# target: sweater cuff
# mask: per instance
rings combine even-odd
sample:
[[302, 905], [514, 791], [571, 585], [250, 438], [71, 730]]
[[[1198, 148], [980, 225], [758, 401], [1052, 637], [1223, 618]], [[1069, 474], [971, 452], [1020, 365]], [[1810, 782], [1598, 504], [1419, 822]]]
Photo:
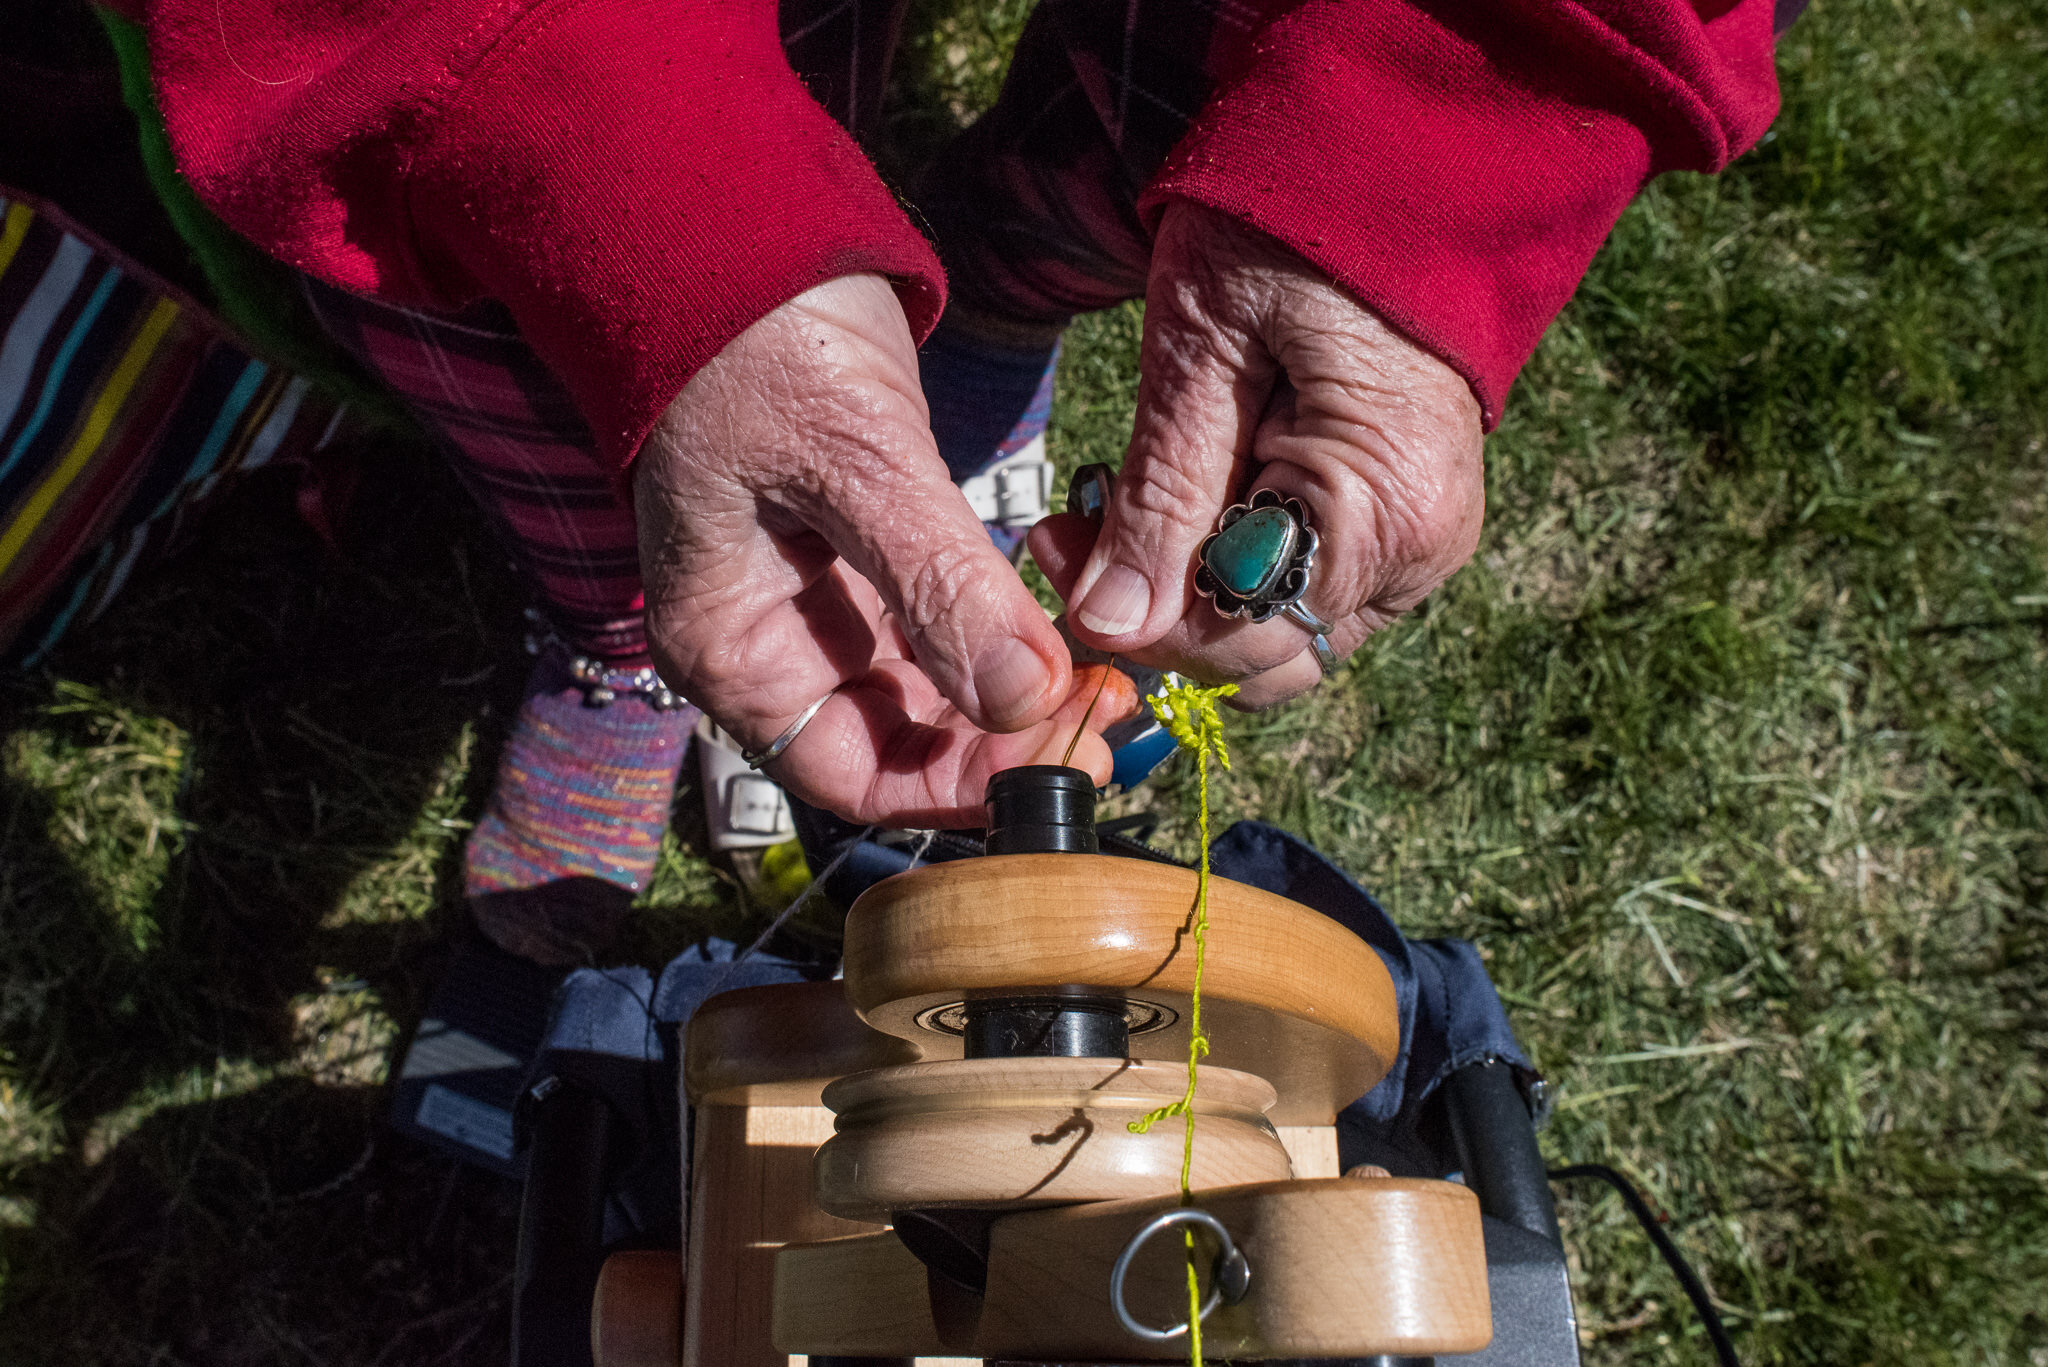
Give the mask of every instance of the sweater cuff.
[[760, 317], [816, 284], [851, 273], [878, 273], [893, 281], [914, 333], [921, 339], [936, 321], [945, 297], [941, 266], [856, 145], [811, 98], [787, 64], [775, 27], [776, 6], [752, 0], [543, 0], [476, 65], [446, 109], [411, 178], [412, 212], [428, 279], [461, 281], [460, 294], [486, 294], [507, 304], [528, 343], [565, 383], [587, 418], [606, 466], [623, 472], [661, 412], [699, 368]]
[[[1725, 20], [1742, 31], [1710, 36], [1696, 25], [1685, 52], [1714, 85], [1704, 93], [1673, 76], [1664, 55], [1644, 54], [1595, 24], [1556, 23], [1545, 33], [1518, 32], [1508, 10], [1448, 23], [1403, 0], [1310, 0], [1264, 28], [1156, 176], [1140, 206], [1152, 228], [1169, 197], [1182, 196], [1231, 215], [1287, 243], [1403, 333], [1465, 375], [1479, 401], [1488, 431], [1497, 424], [1511, 383], [1629, 201], [1649, 176], [1672, 165], [1714, 170], [1761, 132], [1776, 108], [1768, 3], [1738, 4]], [[1727, 64], [1727, 47], [1747, 60]]]

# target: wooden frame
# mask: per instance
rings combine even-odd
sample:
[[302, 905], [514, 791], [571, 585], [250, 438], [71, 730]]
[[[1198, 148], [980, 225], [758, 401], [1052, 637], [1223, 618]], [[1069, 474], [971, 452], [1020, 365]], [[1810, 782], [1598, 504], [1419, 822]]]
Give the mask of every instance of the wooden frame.
[[[592, 1337], [601, 1367], [647, 1367], [673, 1343], [684, 1367], [778, 1367], [791, 1355], [1165, 1361], [1186, 1356], [1185, 1335], [1162, 1343], [1133, 1337], [1109, 1309], [1109, 1269], [1137, 1229], [1177, 1203], [1179, 1124], [1133, 1137], [1126, 1120], [1177, 1094], [1185, 1072], [1193, 956], [1187, 933], [1196, 877], [1176, 866], [1066, 854], [1000, 856], [929, 867], [877, 884], [848, 915], [845, 982], [742, 989], [705, 1002], [687, 1031], [684, 1084], [695, 1118], [681, 1305], [648, 1310], [663, 1283], [644, 1267], [609, 1272], [611, 1320], [602, 1283]], [[1458, 1184], [1336, 1173], [1335, 1113], [1391, 1067], [1400, 1042], [1391, 980], [1376, 954], [1342, 927], [1285, 899], [1215, 878], [1203, 1009], [1212, 1043], [1200, 1100], [1196, 1205], [1225, 1222], [1254, 1268], [1248, 1295], [1204, 1320], [1205, 1349], [1215, 1357], [1342, 1357], [1473, 1352], [1491, 1339], [1486, 1273], [1477, 1200]], [[1075, 992], [1139, 1004], [1161, 1028], [1131, 1036], [1128, 1059], [965, 1060], [945, 1012], [972, 998]], [[988, 1251], [981, 1295], [927, 1268], [882, 1223], [891, 1208], [952, 1205], [987, 1212]], [[1126, 1288], [1132, 1313], [1162, 1327], [1186, 1318], [1182, 1242], [1161, 1237], [1136, 1254]], [[1086, 1183], [1057, 1185], [1074, 1160], [1034, 1140], [1078, 1134], [1093, 1163]], [[681, 1316], [674, 1336], [617, 1321], [625, 1315]]]

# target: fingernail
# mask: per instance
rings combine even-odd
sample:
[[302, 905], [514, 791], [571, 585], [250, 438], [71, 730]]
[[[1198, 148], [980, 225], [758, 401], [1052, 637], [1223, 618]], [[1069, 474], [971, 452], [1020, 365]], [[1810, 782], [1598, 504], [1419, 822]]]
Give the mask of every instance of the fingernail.
[[1146, 619], [1151, 603], [1150, 585], [1146, 578], [1128, 567], [1112, 564], [1103, 573], [1075, 610], [1081, 626], [1106, 637], [1122, 635], [1137, 629]]
[[1051, 681], [1051, 671], [1041, 655], [1020, 638], [1008, 638], [985, 650], [975, 663], [973, 675], [977, 698], [988, 721], [998, 726], [1006, 725], [1031, 710], [1042, 698]]

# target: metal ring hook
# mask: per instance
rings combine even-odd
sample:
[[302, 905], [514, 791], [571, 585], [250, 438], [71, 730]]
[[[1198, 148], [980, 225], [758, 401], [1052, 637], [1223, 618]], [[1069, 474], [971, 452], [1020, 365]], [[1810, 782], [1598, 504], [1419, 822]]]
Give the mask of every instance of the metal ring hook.
[[1163, 1213], [1140, 1228], [1125, 1245], [1113, 1267], [1110, 1280], [1110, 1301], [1113, 1312], [1123, 1328], [1134, 1336], [1151, 1341], [1167, 1341], [1188, 1331], [1190, 1325], [1184, 1322], [1164, 1331], [1142, 1324], [1131, 1315], [1124, 1300], [1125, 1279], [1138, 1251], [1155, 1235], [1177, 1225], [1199, 1225], [1209, 1230], [1221, 1245], [1212, 1274], [1209, 1294], [1198, 1310], [1197, 1319], [1204, 1319], [1223, 1302], [1235, 1304], [1244, 1298], [1250, 1282], [1250, 1265], [1222, 1222], [1213, 1215], [1197, 1208], [1181, 1207]]

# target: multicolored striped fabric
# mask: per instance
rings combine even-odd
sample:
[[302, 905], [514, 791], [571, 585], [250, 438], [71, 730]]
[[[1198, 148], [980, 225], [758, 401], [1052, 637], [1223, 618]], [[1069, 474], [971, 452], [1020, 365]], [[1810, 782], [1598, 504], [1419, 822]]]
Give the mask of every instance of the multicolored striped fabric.
[[0, 659], [27, 667], [42, 658], [67, 629], [98, 614], [135, 572], [169, 544], [196, 508], [234, 476], [278, 460], [305, 460], [350, 426], [346, 407], [312, 388], [307, 380], [251, 356], [204, 310], [49, 207], [0, 190]]

